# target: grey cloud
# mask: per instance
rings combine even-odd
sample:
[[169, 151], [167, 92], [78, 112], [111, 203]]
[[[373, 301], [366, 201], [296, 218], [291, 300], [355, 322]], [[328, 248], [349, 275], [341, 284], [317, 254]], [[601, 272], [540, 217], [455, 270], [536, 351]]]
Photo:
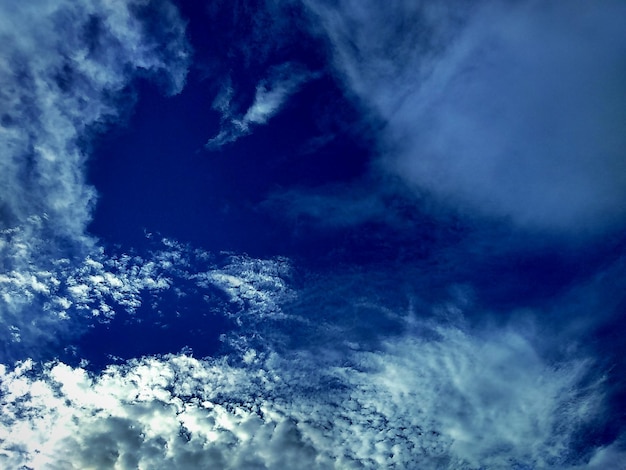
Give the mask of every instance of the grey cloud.
[[300, 190], [289, 190], [274, 193], [263, 203], [263, 207], [273, 213], [289, 219], [296, 226], [304, 221], [311, 221], [324, 227], [346, 227], [373, 220], [393, 221], [393, 214], [390, 214], [390, 208], [379, 194], [369, 191], [356, 191], [351, 187], [349, 192], [345, 186], [335, 187], [318, 188], [314, 191]]
[[560, 232], [591, 233], [625, 223], [626, 211], [626, 160], [624, 156], [626, 121], [625, 70], [626, 35], [619, 20], [626, 12], [621, 1], [595, 2], [486, 2], [469, 7], [454, 3], [398, 2], [391, 9], [372, 2], [344, 1], [331, 6], [316, 2], [304, 2], [327, 34], [337, 70], [350, 93], [355, 93], [366, 106], [389, 123], [382, 142], [381, 167], [401, 177], [418, 191], [427, 191], [449, 204], [490, 216], [508, 218], [521, 227]]

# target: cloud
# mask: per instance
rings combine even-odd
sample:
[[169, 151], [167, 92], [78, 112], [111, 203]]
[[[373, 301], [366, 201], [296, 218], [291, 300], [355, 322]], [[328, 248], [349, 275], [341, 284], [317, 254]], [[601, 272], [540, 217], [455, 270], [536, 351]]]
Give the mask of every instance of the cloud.
[[253, 102], [243, 115], [237, 113], [236, 108], [232, 101], [234, 90], [231, 83], [225, 86], [214, 101], [213, 108], [221, 113], [221, 128], [219, 133], [207, 142], [206, 149], [215, 150], [226, 144], [231, 143], [251, 133], [254, 127], [266, 124], [270, 119], [280, 111], [289, 97], [295, 93], [306, 82], [315, 76], [294, 64], [287, 63], [270, 70], [268, 77], [260, 81], [256, 87], [256, 91]]
[[36, 352], [46, 354], [49, 346], [62, 343], [84, 329], [85, 325], [94, 321], [106, 323], [122, 310], [133, 313], [142, 305], [142, 294], [149, 293], [155, 295], [170, 288], [174, 273], [170, 269], [172, 264], [165, 259], [147, 260], [126, 255], [116, 256], [105, 256], [102, 250], [94, 251], [81, 262], [64, 259], [51, 261], [51, 269], [12, 270], [0, 275], [0, 306], [2, 314], [2, 329], [0, 333], [4, 347], [0, 357], [5, 361], [14, 360]]
[[439, 304], [406, 298], [419, 295], [421, 280], [403, 271], [343, 269], [327, 273], [298, 274], [287, 258], [265, 260], [230, 254], [214, 255], [163, 239], [163, 248], [147, 258], [126, 255], [90, 257], [63, 276], [39, 273], [34, 278], [11, 274], [0, 281], [44, 298], [49, 311], [71, 310], [106, 318], [122, 307], [134, 312], [148, 292], [154, 302], [165, 289], [206, 299], [206, 307], [236, 321], [236, 328], [223, 335], [221, 356], [199, 360], [184, 353], [131, 359], [95, 372], [86, 361], [75, 367], [56, 361], [40, 363], [29, 359], [0, 367], [0, 460], [5, 467], [64, 468], [112, 467], [125, 468], [182, 468], [192, 466], [216, 466], [222, 468], [287, 468], [300, 465], [310, 468], [511, 468], [579, 468], [589, 462], [597, 465], [619, 458], [619, 444], [589, 437], [598, 434], [611, 416], [604, 397], [610, 391], [596, 362], [572, 344], [562, 348], [546, 330], [511, 325], [470, 327], [465, 318], [473, 307], [466, 289], [453, 289], [452, 300]]
[[157, 50], [155, 41], [161, 39], [145, 35], [146, 27], [139, 17], [140, 5], [131, 3], [100, 7], [98, 3], [41, 2], [17, 7], [4, 6], [0, 26], [4, 38], [2, 48], [2, 130], [2, 188], [3, 225], [8, 228], [25, 225], [29, 217], [43, 217], [56, 235], [81, 238], [89, 218], [95, 192], [85, 183], [83, 171], [86, 158], [84, 143], [93, 127], [109, 122], [118, 116], [125, 104], [117, 99], [138, 69], [154, 75], [164, 70], [163, 78], [168, 81], [167, 90], [174, 93], [180, 90], [184, 83], [188, 52], [181, 21], [170, 5], [164, 3], [161, 9], [165, 20], [155, 28], [155, 36], [176, 36], [163, 54]]
[[0, 457], [6, 467], [67, 468], [105, 467], [128, 468], [183, 468], [187, 466], [218, 466], [222, 468], [364, 468], [503, 468], [516, 465], [538, 468], [565, 468], [586, 460], [574, 452], [578, 432], [596, 418], [602, 399], [598, 383], [582, 387], [582, 380], [592, 367], [584, 358], [551, 365], [537, 354], [528, 340], [511, 330], [471, 333], [453, 325], [435, 326], [429, 339], [416, 330], [376, 351], [355, 351], [335, 363], [306, 351], [278, 355], [269, 344], [264, 350], [247, 350], [238, 363], [234, 357], [200, 360], [183, 354], [135, 359], [93, 375], [83, 369], [56, 362], [41, 365], [28, 361], [0, 370], [3, 397], [0, 432]]
[[[91, 137], [124, 114], [133, 101], [129, 87], [134, 77], [140, 75], [158, 78], [167, 93], [178, 93], [184, 85], [189, 57], [189, 48], [184, 35], [185, 26], [174, 7], [170, 3], [122, 2], [104, 3], [96, 1], [77, 2], [40, 0], [19, 5], [0, 5], [0, 189], [0, 262], [4, 267], [1, 281], [0, 324], [3, 330], [18, 332], [24, 342], [49, 328], [63, 328], [61, 319], [34, 306], [33, 300], [51, 293], [74, 262], [80, 263], [92, 250], [97, 255], [94, 241], [86, 232], [96, 198], [96, 191], [86, 182], [85, 171]], [[43, 329], [32, 325], [45, 325]]]
[[[179, 312], [163, 312], [169, 292], [179, 297], [195, 296], [199, 302], [190, 314], [201, 318], [203, 313], [194, 310], [200, 308], [210, 310], [251, 330], [270, 321], [284, 320], [287, 316], [280, 307], [294, 295], [287, 283], [292, 266], [287, 259], [253, 259], [243, 255], [225, 254], [218, 257], [201, 250], [195, 250], [169, 239], [163, 239], [147, 257], [122, 253], [108, 253], [101, 249], [94, 249], [81, 262], [64, 259], [52, 261], [50, 270], [9, 271], [0, 275], [0, 306], [4, 315], [0, 338], [4, 347], [0, 352], [0, 357], [5, 363], [31, 356], [45, 357], [50, 347], [62, 345], [83, 333], [95, 324], [109, 324], [122, 312], [129, 313], [135, 322], [156, 322], [164, 328], [182, 320]], [[143, 305], [150, 307], [155, 318], [134, 317]]]
[[487, 2], [469, 7], [453, 2], [434, 5], [423, 2], [397, 2], [393, 8], [383, 8], [376, 3], [344, 0], [332, 5], [304, 1], [311, 13], [312, 21], [325, 31], [336, 69], [351, 97], [356, 95], [371, 112], [388, 123], [381, 137], [381, 167], [399, 176], [419, 193], [425, 192], [456, 207], [492, 217], [508, 219], [520, 227], [564, 233], [592, 233], [623, 224], [626, 217], [626, 161], [623, 150], [626, 143], [626, 107], [624, 55], [626, 35], [617, 18], [624, 16], [624, 5], [616, 0], [592, 4], [578, 0], [571, 4], [530, 1], [503, 4]]

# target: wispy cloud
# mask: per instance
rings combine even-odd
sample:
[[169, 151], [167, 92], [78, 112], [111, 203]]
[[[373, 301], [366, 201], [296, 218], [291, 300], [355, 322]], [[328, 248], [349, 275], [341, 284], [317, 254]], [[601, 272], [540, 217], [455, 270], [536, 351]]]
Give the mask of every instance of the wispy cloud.
[[249, 349], [240, 357], [240, 365], [228, 365], [234, 360], [200, 360], [184, 355], [137, 359], [120, 366], [110, 366], [98, 377], [61, 363], [37, 364], [27, 361], [7, 370], [3, 365], [0, 376], [3, 397], [0, 433], [2, 440], [1, 453], [5, 466], [25, 465], [54, 468], [83, 468], [87, 465], [127, 469], [143, 466], [158, 468], [198, 466], [283, 468], [304, 465], [310, 468], [410, 467], [431, 468], [501, 468], [515, 464], [541, 468], [565, 468], [585, 461], [571, 452], [579, 431], [595, 418], [601, 398], [597, 387], [580, 388], [579, 382], [591, 365], [583, 361], [571, 361], [554, 367], [540, 358], [526, 339], [511, 331], [495, 331], [488, 335], [474, 336], [452, 326], [442, 326], [430, 340], [412, 334], [375, 352], [355, 352], [336, 364], [322, 364], [315, 355], [301, 352], [291, 356]]
[[227, 85], [219, 94], [213, 104], [213, 108], [221, 113], [221, 128], [219, 133], [207, 142], [206, 149], [215, 150], [226, 144], [231, 143], [251, 133], [254, 127], [266, 124], [272, 117], [278, 113], [285, 104], [288, 98], [296, 92], [306, 82], [314, 78], [314, 74], [306, 71], [294, 64], [287, 63], [271, 70], [268, 77], [264, 79], [257, 85], [253, 103], [249, 107], [243, 114], [238, 114], [233, 99], [234, 90], [231, 84]]
[[592, 232], [623, 224], [626, 216], [625, 104], [623, 56], [626, 49], [626, 35], [618, 19], [626, 13], [620, 1], [567, 3], [526, 1], [507, 6], [486, 2], [470, 7], [451, 1], [435, 5], [424, 2], [396, 2], [392, 9], [374, 3], [344, 0], [331, 5], [305, 1], [316, 23], [325, 29], [337, 72], [348, 89], [389, 125], [382, 136], [381, 167], [398, 175], [418, 191], [425, 190], [448, 204], [498, 218], [508, 218], [518, 225], [535, 229], [574, 233]]

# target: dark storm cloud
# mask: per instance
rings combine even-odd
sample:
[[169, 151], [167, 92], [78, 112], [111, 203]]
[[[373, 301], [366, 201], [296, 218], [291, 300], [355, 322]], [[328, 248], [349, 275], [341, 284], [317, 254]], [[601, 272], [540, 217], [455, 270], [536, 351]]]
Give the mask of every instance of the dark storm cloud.
[[[62, 2], [44, 0], [18, 4], [4, 3], [0, 6], [0, 164], [0, 260], [2, 267], [0, 309], [0, 326], [26, 345], [60, 321], [42, 310], [38, 298], [57, 288], [66, 270], [72, 270], [73, 256], [84, 259], [85, 254], [94, 248], [93, 240], [85, 233], [96, 197], [95, 190], [85, 181], [85, 168], [90, 137], [124, 114], [132, 102], [128, 86], [136, 75], [158, 76], [167, 93], [178, 93], [185, 83], [189, 49], [184, 36], [184, 25], [173, 5], [162, 2], [153, 7], [143, 2]], [[159, 43], [164, 39], [169, 41], [164, 48]]]
[[626, 68], [625, 63], [626, 35], [619, 19], [626, 14], [622, 2], [486, 2], [469, 7], [450, 2], [396, 2], [392, 8], [372, 2], [344, 1], [334, 3], [304, 2], [310, 9], [313, 20], [325, 30], [335, 66], [347, 89], [389, 124], [382, 136], [381, 167], [404, 178], [416, 191], [427, 191], [447, 203], [487, 215], [509, 219], [526, 228], [562, 232], [593, 233], [622, 224], [626, 215], [626, 161], [623, 150], [626, 143]]

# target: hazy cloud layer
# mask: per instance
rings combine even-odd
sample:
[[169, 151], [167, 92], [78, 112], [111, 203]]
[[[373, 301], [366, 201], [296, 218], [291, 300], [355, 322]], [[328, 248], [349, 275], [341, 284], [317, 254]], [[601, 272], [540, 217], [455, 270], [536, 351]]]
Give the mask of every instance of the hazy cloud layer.
[[[173, 6], [167, 3], [149, 4], [145, 2], [41, 1], [0, 5], [0, 185], [0, 263], [4, 268], [1, 278], [0, 327], [25, 341], [32, 340], [45, 328], [62, 328], [59, 317], [33, 306], [32, 301], [38, 296], [50, 294], [60, 282], [59, 277], [73, 268], [74, 258], [82, 259], [93, 248], [93, 241], [85, 232], [96, 197], [95, 190], [85, 182], [85, 168], [91, 136], [122, 115], [133, 102], [128, 86], [136, 75], [157, 77], [167, 93], [178, 93], [184, 85], [190, 50], [184, 35], [184, 24]], [[27, 311], [22, 309], [25, 304], [31, 306]]]
[[622, 1], [564, 3], [555, 1], [485, 2], [470, 7], [451, 2], [437, 3], [400, 1], [390, 8], [374, 2], [344, 0], [331, 5], [321, 2], [304, 2], [312, 13], [313, 21], [325, 31], [337, 71], [350, 93], [358, 96], [369, 109], [388, 123], [381, 145], [381, 167], [400, 176], [417, 191], [430, 193], [449, 204], [491, 216], [509, 218], [517, 225], [542, 230], [592, 232], [623, 223], [626, 215], [626, 100], [624, 56], [626, 49], [626, 35], [619, 19], [626, 14]]

